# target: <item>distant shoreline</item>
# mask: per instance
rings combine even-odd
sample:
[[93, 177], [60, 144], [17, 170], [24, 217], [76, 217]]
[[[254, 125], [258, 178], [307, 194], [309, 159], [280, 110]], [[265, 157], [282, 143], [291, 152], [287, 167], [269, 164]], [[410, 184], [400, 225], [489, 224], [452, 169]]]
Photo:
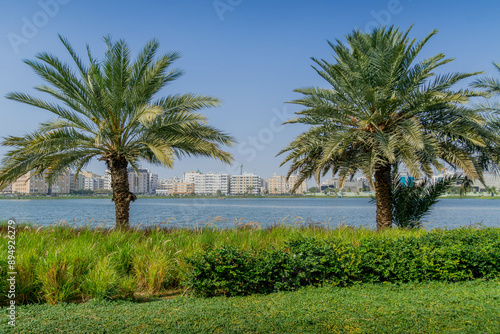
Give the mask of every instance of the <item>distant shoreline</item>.
[[[138, 195], [137, 199], [214, 199], [218, 199], [222, 200], [227, 199], [310, 199], [323, 199], [327, 198], [332, 199], [358, 199], [371, 199], [373, 195], [347, 196], [340, 197], [334, 196], [311, 196], [313, 195], [306, 196], [300, 195], [292, 196], [288, 195], [280, 196], [227, 196], [223, 198], [219, 196], [183, 196], [179, 197], [167, 196], [144, 196]], [[82, 199], [111, 199], [111, 196], [77, 196], [22, 196], [18, 197], [14, 196], [0, 196], [0, 200], [59, 200]], [[463, 197], [452, 195], [448, 196], [442, 196], [438, 199], [483, 199], [496, 200], [500, 199], [500, 196], [493, 196], [471, 195]]]

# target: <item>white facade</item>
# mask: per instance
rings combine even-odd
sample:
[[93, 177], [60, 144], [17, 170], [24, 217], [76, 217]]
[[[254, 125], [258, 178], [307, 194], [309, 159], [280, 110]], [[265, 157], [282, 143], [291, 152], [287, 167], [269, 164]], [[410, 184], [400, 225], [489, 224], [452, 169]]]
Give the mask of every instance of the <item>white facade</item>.
[[149, 182], [150, 186], [149, 193], [155, 193], [157, 188], [158, 188], [158, 174], [154, 173], [150, 173], [149, 176]]
[[84, 177], [83, 188], [85, 190], [91, 190], [93, 191], [100, 190], [104, 189], [105, 179], [104, 177]]
[[194, 183], [194, 193], [198, 195], [215, 195], [219, 192], [224, 195], [228, 194], [230, 189], [230, 178], [229, 174], [220, 174], [211, 172], [204, 174], [198, 171], [192, 171], [187, 173], [183, 173], [183, 182], [190, 183]]
[[104, 190], [112, 191], [111, 180], [111, 175], [109, 170], [107, 170], [105, 171], [104, 180]]
[[215, 195], [219, 193], [224, 195], [229, 193], [230, 189], [230, 178], [229, 174], [219, 174], [210, 172], [197, 177], [195, 184], [195, 194]]
[[204, 175], [199, 171], [191, 171], [189, 172], [183, 173], [183, 182], [188, 183], [195, 183], [196, 177], [200, 175]]
[[[158, 186], [158, 175], [149, 171], [149, 169], [138, 169], [137, 174], [133, 168], [127, 168], [128, 176], [129, 188], [132, 193], [143, 194], [153, 194]], [[105, 190], [112, 190], [111, 183], [111, 175], [109, 170], [106, 170], [104, 177], [103, 186]]]

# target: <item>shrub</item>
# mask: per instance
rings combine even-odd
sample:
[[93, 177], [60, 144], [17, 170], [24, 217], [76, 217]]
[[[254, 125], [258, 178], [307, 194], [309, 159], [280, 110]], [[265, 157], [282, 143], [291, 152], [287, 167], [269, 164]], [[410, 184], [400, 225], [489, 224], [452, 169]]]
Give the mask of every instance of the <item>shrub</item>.
[[488, 279], [499, 277], [500, 269], [500, 234], [498, 229], [459, 229], [451, 231], [436, 231], [420, 236], [409, 236], [394, 238], [366, 237], [356, 245], [333, 239], [298, 238], [289, 242], [282, 248], [272, 248], [258, 252], [224, 246], [188, 259], [188, 263], [192, 268], [187, 278], [187, 285], [191, 287], [196, 294], [206, 296], [224, 295], [229, 296], [292, 290], [305, 286], [332, 285], [346, 286], [361, 282], [412, 282], [437, 280], [442, 281], [458, 281], [476, 279]]
[[[188, 286], [206, 296], [224, 295], [229, 296], [248, 294], [254, 292], [252, 285], [257, 276], [255, 270], [257, 269], [254, 263], [255, 257], [250, 251], [239, 249], [233, 246], [223, 246], [203, 254], [187, 259], [188, 265], [192, 265], [192, 270], [188, 272]], [[250, 272], [251, 268], [254, 272]]]

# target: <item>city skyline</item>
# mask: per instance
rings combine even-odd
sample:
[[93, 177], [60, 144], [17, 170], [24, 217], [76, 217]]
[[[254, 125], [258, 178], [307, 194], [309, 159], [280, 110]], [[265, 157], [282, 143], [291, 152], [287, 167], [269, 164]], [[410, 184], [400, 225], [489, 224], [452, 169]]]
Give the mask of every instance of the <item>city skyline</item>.
[[[250, 192], [255, 195], [276, 195], [289, 194], [299, 178], [297, 175], [291, 175], [287, 180], [286, 176], [274, 173], [272, 177], [266, 178], [256, 174], [244, 172], [234, 175], [210, 172], [204, 173], [199, 170], [183, 172], [181, 179], [177, 176], [159, 179], [158, 174], [152, 172], [148, 169], [140, 168], [136, 171], [129, 166], [128, 171], [129, 188], [132, 193], [141, 194], [172, 195], [193, 195], [210, 196], [241, 195]], [[111, 191], [111, 176], [108, 170], [102, 175], [84, 169], [77, 176], [71, 171], [59, 178], [49, 187], [44, 178], [45, 174], [36, 175], [33, 170], [24, 175], [0, 192], [4, 194], [16, 193], [35, 194], [68, 194], [76, 191], [87, 190], [96, 192], [105, 191]], [[355, 193], [370, 191], [370, 185], [367, 179], [363, 177], [359, 177], [342, 182], [337, 178], [325, 179], [319, 184], [305, 181], [296, 189], [295, 194], [303, 194], [316, 187], [320, 193], [330, 189], [336, 191], [340, 190]], [[494, 173], [489, 172], [484, 174], [486, 186], [478, 180], [473, 182], [472, 187], [475, 191], [487, 191], [486, 187], [500, 190], [500, 178]], [[429, 179], [431, 183], [437, 182], [443, 178], [462, 174], [447, 170], [443, 170], [438, 173], [434, 173]], [[408, 171], [402, 170], [398, 173], [403, 184], [421, 181], [425, 179], [415, 179]]]

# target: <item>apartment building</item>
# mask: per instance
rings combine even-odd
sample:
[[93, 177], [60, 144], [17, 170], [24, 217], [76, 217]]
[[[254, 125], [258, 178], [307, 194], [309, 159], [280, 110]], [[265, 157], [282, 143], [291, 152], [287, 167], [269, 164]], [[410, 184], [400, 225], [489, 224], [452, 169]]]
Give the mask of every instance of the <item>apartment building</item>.
[[267, 179], [267, 187], [269, 194], [275, 195], [278, 194], [286, 194], [288, 191], [288, 183], [285, 176], [277, 175], [276, 172], [273, 176]]
[[70, 191], [70, 173], [67, 173], [61, 176], [50, 185], [45, 181], [46, 173], [39, 175], [35, 175], [35, 171], [30, 171], [21, 177], [12, 184], [12, 193], [29, 194], [68, 194]]
[[[276, 172], [271, 178], [267, 179], [267, 188], [270, 194], [274, 195], [275, 194], [285, 194], [290, 193], [295, 185], [299, 180], [299, 175], [291, 175], [287, 181], [286, 176], [277, 175]], [[294, 193], [298, 194], [302, 194], [307, 192], [307, 185], [306, 181], [303, 181]]]
[[199, 171], [191, 171], [183, 174], [183, 182], [190, 183], [194, 183], [194, 193], [198, 195], [217, 195], [220, 191], [220, 194], [228, 194], [230, 189], [230, 174], [220, 174], [212, 172], [202, 173], [198, 170]]
[[104, 188], [104, 177], [103, 177], [97, 176], [99, 177], [94, 177], [88, 178], [90, 177], [85, 177], [84, 180], [83, 189], [86, 190], [96, 191], [105, 189]]
[[195, 194], [194, 185], [194, 183], [183, 182], [179, 182], [179, 183], [170, 184], [171, 190], [168, 190], [168, 194], [175, 195], [191, 195]]
[[166, 195], [171, 194], [174, 188], [173, 184], [179, 183], [182, 181], [177, 177], [171, 177], [173, 178], [165, 179], [159, 179], [157, 182], [157, 187], [155, 191], [156, 194], [162, 195]]
[[195, 183], [196, 178], [204, 174], [199, 171], [192, 171], [183, 173], [182, 181], [188, 183]]
[[11, 194], [12, 192], [12, 184], [9, 185], [0, 190], [0, 194]]
[[[291, 175], [288, 180], [288, 187], [289, 191], [299, 182], [299, 178], [301, 178], [297, 175]], [[306, 180], [305, 182], [304, 180], [298, 187], [295, 191], [295, 194], [302, 194], [306, 193], [308, 189]]]
[[257, 195], [261, 192], [262, 183], [262, 179], [258, 176], [254, 174], [250, 173], [244, 173], [241, 175], [232, 175], [230, 178], [230, 194], [233, 195], [244, 194], [249, 193]]
[[[130, 166], [127, 170], [128, 172], [128, 176], [129, 188], [132, 193], [139, 194], [150, 194], [154, 193], [158, 185], [158, 175], [150, 172], [149, 169], [138, 169], [137, 172], [132, 168]], [[111, 181], [111, 175], [109, 170], [106, 170], [104, 177], [104, 190], [112, 190]]]
[[321, 184], [321, 191], [328, 189], [336, 189], [348, 192], [358, 192], [363, 191], [370, 188], [369, 187], [367, 180], [363, 178], [355, 178], [357, 179], [349, 180], [345, 181], [341, 188], [341, 181], [337, 179], [328, 179]]

